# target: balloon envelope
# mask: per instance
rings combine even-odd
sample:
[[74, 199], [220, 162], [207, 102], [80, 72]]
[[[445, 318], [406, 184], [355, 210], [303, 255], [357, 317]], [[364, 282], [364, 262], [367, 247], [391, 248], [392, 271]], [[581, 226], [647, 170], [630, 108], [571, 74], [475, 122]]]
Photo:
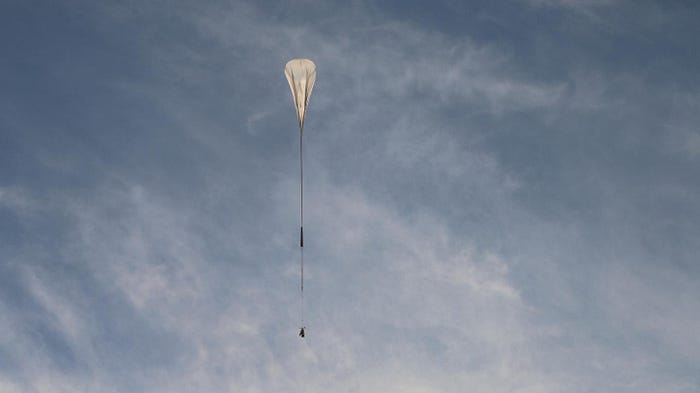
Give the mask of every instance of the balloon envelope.
[[304, 118], [316, 77], [316, 66], [310, 59], [292, 59], [285, 65], [285, 75], [290, 85], [297, 114], [300, 130], [303, 130]]

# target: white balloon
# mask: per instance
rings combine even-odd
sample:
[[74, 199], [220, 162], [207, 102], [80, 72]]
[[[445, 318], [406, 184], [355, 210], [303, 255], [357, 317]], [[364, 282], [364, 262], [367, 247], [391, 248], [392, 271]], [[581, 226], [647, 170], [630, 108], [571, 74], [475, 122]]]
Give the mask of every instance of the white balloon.
[[307, 108], [316, 78], [316, 66], [310, 59], [292, 59], [285, 65], [285, 74], [291, 89], [299, 123], [300, 131], [303, 131], [304, 120]]

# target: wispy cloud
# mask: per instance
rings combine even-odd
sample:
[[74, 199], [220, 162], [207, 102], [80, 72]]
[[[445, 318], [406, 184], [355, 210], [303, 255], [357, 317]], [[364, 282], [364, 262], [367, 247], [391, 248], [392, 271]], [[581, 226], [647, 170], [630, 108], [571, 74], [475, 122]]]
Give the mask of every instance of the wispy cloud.
[[[1, 235], [10, 240], [0, 255], [0, 390], [50, 392], [327, 391], [394, 391], [477, 392], [691, 391], [697, 387], [698, 272], [693, 263], [698, 230], [693, 141], [697, 95], [660, 80], [650, 80], [645, 70], [611, 71], [603, 59], [572, 65], [553, 76], [534, 71], [513, 46], [447, 29], [443, 32], [387, 15], [367, 4], [337, 5], [347, 15], [319, 3], [307, 9], [315, 18], [302, 18], [295, 6], [237, 3], [69, 5], [87, 13], [75, 22], [95, 35], [82, 46], [120, 49], [129, 60], [116, 69], [85, 53], [105, 74], [69, 79], [77, 94], [92, 94], [91, 112], [67, 100], [54, 119], [63, 144], [53, 143], [30, 108], [14, 110], [6, 138], [28, 154], [12, 164], [35, 176], [10, 176], [0, 190]], [[297, 130], [282, 67], [286, 59], [307, 55], [320, 66], [306, 130], [306, 340], [295, 338], [299, 317]], [[607, 2], [537, 2], [577, 9]], [[94, 94], [95, 85], [109, 94]]]

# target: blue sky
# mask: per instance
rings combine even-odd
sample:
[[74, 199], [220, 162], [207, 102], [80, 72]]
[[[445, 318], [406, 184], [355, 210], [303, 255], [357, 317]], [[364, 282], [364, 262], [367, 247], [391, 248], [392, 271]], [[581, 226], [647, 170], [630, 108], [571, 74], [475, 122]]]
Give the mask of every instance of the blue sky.
[[[599, 0], [516, 0], [504, 2], [328, 2], [307, 0], [275, 3], [223, 1], [27, 2], [9, 0], [0, 5], [0, 392], [521, 392], [697, 392], [700, 388], [700, 113], [700, 53], [698, 46], [700, 7], [690, 2]], [[295, 56], [312, 58], [319, 70], [305, 126], [306, 340], [298, 339], [298, 129], [283, 64]]]

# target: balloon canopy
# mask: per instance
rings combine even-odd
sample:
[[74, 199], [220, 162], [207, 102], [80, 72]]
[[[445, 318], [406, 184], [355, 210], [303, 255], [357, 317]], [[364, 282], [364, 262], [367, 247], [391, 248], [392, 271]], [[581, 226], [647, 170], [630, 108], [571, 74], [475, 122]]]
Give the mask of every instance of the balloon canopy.
[[304, 120], [306, 111], [316, 77], [316, 66], [310, 59], [292, 59], [285, 65], [285, 74], [291, 89], [299, 123], [300, 131], [303, 130]]

